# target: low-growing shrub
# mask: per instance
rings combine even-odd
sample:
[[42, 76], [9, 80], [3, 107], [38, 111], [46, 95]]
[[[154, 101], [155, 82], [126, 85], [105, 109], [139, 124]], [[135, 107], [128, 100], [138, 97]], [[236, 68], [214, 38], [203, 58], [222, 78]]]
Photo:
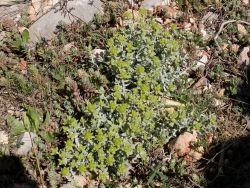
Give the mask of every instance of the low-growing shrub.
[[[177, 36], [178, 30], [165, 30], [162, 26], [151, 19], [146, 19], [143, 14], [134, 21], [130, 23], [129, 27], [125, 27], [120, 29], [109, 39], [105, 59], [98, 66], [101, 72], [103, 72], [110, 81], [109, 90], [105, 90], [102, 86], [98, 91], [98, 95], [82, 102], [82, 117], [68, 117], [61, 130], [66, 137], [63, 147], [56, 148], [52, 154], [58, 154], [62, 175], [68, 177], [74, 174], [97, 175], [100, 181], [105, 181], [109, 179], [126, 177], [132, 167], [131, 163], [142, 163], [147, 162], [149, 158], [148, 153], [151, 149], [165, 144], [180, 131], [185, 130], [191, 130], [195, 129], [200, 131], [210, 129], [215, 123], [215, 119], [213, 115], [209, 113], [205, 114], [204, 107], [196, 108], [199, 104], [191, 104], [187, 88], [188, 80], [184, 70], [186, 70], [185, 60], [180, 55], [181, 43]], [[173, 101], [172, 104], [166, 101]]]

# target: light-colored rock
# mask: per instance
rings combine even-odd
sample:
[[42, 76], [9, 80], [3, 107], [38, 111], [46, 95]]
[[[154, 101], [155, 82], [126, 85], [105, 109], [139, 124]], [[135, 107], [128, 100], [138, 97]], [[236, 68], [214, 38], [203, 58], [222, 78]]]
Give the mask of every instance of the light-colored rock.
[[4, 145], [8, 144], [8, 134], [4, 131], [0, 131], [0, 145]]
[[36, 20], [36, 19], [47, 11], [59, 2], [59, 0], [32, 0], [28, 10], [29, 17], [32, 21]]
[[242, 0], [243, 4], [245, 5], [249, 5], [249, 0]]
[[14, 1], [10, 0], [8, 5], [11, 5], [12, 3], [15, 5], [9, 6], [1, 6], [2, 5], [5, 3], [7, 3], [7, 1], [0, 0], [0, 20], [1, 21], [6, 18], [9, 17], [15, 20], [16, 21], [18, 21], [20, 18], [20, 12], [26, 11], [27, 7], [28, 9], [28, 5], [27, 1], [23, 1], [21, 0], [17, 3], [16, 4], [17, 0], [15, 0], [15, 4]]
[[75, 175], [73, 179], [73, 183], [76, 188], [81, 188], [87, 186], [89, 183], [89, 179], [84, 176], [76, 175]]
[[61, 9], [60, 11], [60, 6], [58, 5], [44, 15], [33, 24], [31, 26], [29, 29], [30, 33], [30, 42], [34, 44], [34, 43], [39, 41], [42, 38], [49, 40], [54, 36], [54, 32], [56, 29], [56, 27], [60, 21], [65, 22], [63, 23], [69, 24], [78, 19], [83, 20], [81, 21], [87, 22], [91, 21], [96, 13], [102, 13], [103, 11], [102, 4], [100, 0], [93, 0], [91, 4], [89, 0], [71, 0], [73, 1], [68, 1], [67, 5], [67, 9], [70, 10], [70, 14], [65, 14]]
[[0, 0], [0, 6], [8, 6], [13, 5], [19, 3], [25, 2], [25, 0], [18, 0], [20, 1], [14, 0]]
[[212, 101], [214, 107], [215, 106], [216, 107], [223, 106], [224, 103], [220, 100], [214, 98]]
[[241, 24], [237, 24], [237, 27], [239, 34], [243, 36], [248, 34], [248, 33], [245, 27]]
[[74, 47], [74, 42], [73, 42], [66, 44], [63, 48], [63, 50], [66, 54], [67, 53]]
[[191, 157], [192, 161], [197, 161], [201, 159], [202, 159], [203, 154], [200, 152], [193, 150], [191, 150], [188, 155]]
[[32, 140], [30, 139], [33, 139], [37, 137], [37, 135], [33, 133], [25, 132], [21, 137], [21, 138], [18, 142], [18, 144], [21, 144], [19, 148], [17, 148], [17, 149], [14, 153], [19, 156], [23, 156], [27, 155], [32, 148]]
[[188, 154], [191, 150], [190, 146], [191, 146], [192, 143], [196, 143], [198, 141], [197, 138], [197, 133], [195, 132], [191, 133], [187, 132], [185, 132], [179, 136], [170, 147], [173, 153], [175, 153], [179, 156], [184, 156]]
[[170, 5], [170, 0], [144, 0], [141, 5], [141, 7], [149, 10], [153, 10], [153, 8], [161, 5]]
[[248, 54], [250, 50], [250, 48], [248, 47], [244, 47], [239, 56], [238, 61], [240, 64], [244, 64], [248, 65], [249, 63], [249, 58]]
[[69, 183], [65, 184], [63, 184], [63, 185], [59, 187], [61, 188], [75, 188], [75, 186], [74, 186]]
[[92, 52], [94, 60], [97, 61], [101, 61], [103, 59], [106, 52], [105, 50], [101, 49], [94, 49]]
[[234, 53], [237, 53], [239, 49], [240, 46], [236, 44], [232, 44], [231, 49]]

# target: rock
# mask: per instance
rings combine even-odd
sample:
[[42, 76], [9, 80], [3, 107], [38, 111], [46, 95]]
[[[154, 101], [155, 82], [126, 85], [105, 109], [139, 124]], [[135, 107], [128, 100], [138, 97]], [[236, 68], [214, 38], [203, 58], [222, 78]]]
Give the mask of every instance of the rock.
[[188, 155], [191, 157], [192, 161], [194, 161], [194, 162], [199, 160], [202, 159], [203, 154], [200, 152], [193, 150], [191, 150]]
[[[28, 153], [32, 148], [32, 143], [31, 139], [32, 138], [33, 139], [37, 137], [38, 136], [34, 133], [25, 132], [22, 136], [20, 140], [19, 139], [18, 144], [21, 144], [19, 148], [17, 148], [17, 149], [14, 153], [19, 156], [26, 156]], [[31, 136], [31, 138], [29, 137]]]
[[170, 1], [168, 0], [144, 0], [141, 5], [141, 7], [149, 10], [153, 10], [155, 6], [156, 7], [162, 5], [169, 5], [170, 3]]
[[223, 105], [224, 103], [220, 100], [214, 98], [212, 101], [214, 107], [224, 106]]
[[73, 179], [73, 182], [74, 186], [78, 188], [78, 187], [81, 188], [87, 186], [89, 183], [89, 178], [88, 180], [85, 176], [75, 175]]
[[244, 5], [248, 5], [249, 4], [249, 0], [242, 0], [242, 1]]
[[170, 147], [173, 153], [176, 153], [179, 157], [184, 156], [188, 154], [191, 150], [190, 146], [191, 146], [192, 143], [196, 143], [197, 141], [197, 133], [195, 132], [191, 133], [187, 132], [183, 132], [185, 133], [181, 134]]
[[8, 134], [4, 131], [0, 131], [0, 145], [7, 145], [8, 143]]
[[231, 46], [231, 50], [235, 53], [237, 53], [239, 49], [240, 46], [236, 44], [234, 44]]
[[56, 29], [56, 27], [61, 20], [63, 22], [67, 24], [73, 23], [71, 22], [79, 19], [85, 22], [87, 22], [91, 21], [96, 13], [102, 13], [102, 4], [100, 0], [93, 0], [90, 4], [90, 0], [71, 0], [73, 1], [68, 1], [67, 5], [67, 9], [70, 10], [70, 14], [64, 14], [63, 10], [60, 10], [60, 6], [58, 5], [44, 15], [33, 24], [31, 26], [29, 29], [30, 33], [30, 42], [34, 44], [34, 43], [39, 41], [42, 38], [46, 38], [44, 39], [49, 40], [54, 36], [54, 32]]
[[[4, 4], [4, 1], [0, 0], [0, 20], [1, 21], [6, 18], [9, 17], [15, 20], [15, 21], [19, 21], [17, 20], [20, 19], [20, 12], [26, 11], [26, 10], [28, 6], [28, 5], [27, 1], [23, 1], [21, 0], [17, 2], [19, 3], [16, 3], [17, 1], [15, 0], [15, 3], [14, 5], [6, 7], [7, 6], [1, 6], [2, 5]], [[11, 5], [12, 4], [10, 0], [8, 5]], [[5, 4], [6, 3], [8, 2], [5, 0]], [[12, 2], [14, 2], [13, 0]]]
[[41, 0], [32, 0], [31, 5], [29, 7], [28, 12], [30, 20], [33, 21], [35, 20], [55, 5], [60, 1], [58, 0], [45, 0], [47, 1]]
[[69, 183], [65, 184], [63, 184], [63, 185], [59, 187], [61, 188], [75, 188], [75, 186], [74, 186]]
[[106, 51], [102, 49], [94, 49], [92, 52], [94, 60], [99, 61], [101, 61], [104, 57]]
[[155, 21], [161, 24], [165, 23], [164, 22], [162, 18], [157, 17], [156, 19], [155, 17]]
[[68, 53], [71, 49], [72, 48], [74, 47], [74, 42], [73, 42], [66, 44], [63, 48], [63, 52]]
[[0, 2], [0, 6], [8, 6], [23, 2], [25, 2], [25, 0], [18, 0], [20, 1], [14, 0], [1, 0]]
[[248, 65], [249, 63], [249, 58], [248, 54], [250, 50], [250, 48], [248, 47], [244, 47], [239, 56], [238, 61], [240, 64], [244, 64]]
[[243, 36], [248, 34], [248, 33], [245, 27], [241, 24], [237, 24], [237, 28], [240, 35]]

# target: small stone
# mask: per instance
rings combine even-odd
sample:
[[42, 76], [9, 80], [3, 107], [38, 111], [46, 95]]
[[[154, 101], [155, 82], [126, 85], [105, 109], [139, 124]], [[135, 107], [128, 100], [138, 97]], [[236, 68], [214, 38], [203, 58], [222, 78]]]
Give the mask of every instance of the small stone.
[[76, 187], [80, 187], [78, 188], [83, 187], [84, 187], [88, 185], [89, 183], [89, 179], [84, 176], [81, 176], [78, 175], [74, 176], [73, 180], [75, 188]]
[[63, 51], [67, 53], [68, 52], [74, 47], [74, 42], [72, 42], [67, 44], [63, 47]]
[[100, 61], [104, 58], [105, 54], [106, 51], [102, 49], [94, 49], [92, 52], [94, 60], [99, 61]]
[[249, 4], [249, 0], [242, 0], [242, 1], [244, 5], [248, 5]]
[[192, 24], [187, 22], [186, 22], [182, 25], [184, 25], [184, 29], [187, 31], [191, 30]]
[[164, 22], [162, 18], [157, 17], [156, 19], [155, 17], [155, 21], [161, 24], [163, 24], [163, 22]]
[[21, 144], [19, 148], [17, 148], [17, 149], [14, 153], [19, 156], [23, 156], [27, 155], [32, 148], [32, 139], [36, 138], [38, 136], [34, 133], [25, 132], [22, 136], [18, 143], [19, 144]]
[[181, 157], [181, 156], [185, 156], [186, 155], [191, 151], [190, 147], [192, 143], [196, 143], [198, 141], [197, 138], [197, 133], [195, 132], [191, 133], [187, 132], [185, 132], [179, 136], [171, 147], [172, 152], [176, 153], [177, 155]]
[[168, 5], [170, 4], [169, 0], [166, 1], [166, 0], [165, 1], [161, 0], [144, 0], [141, 5], [141, 7], [146, 9], [151, 10], [155, 7], [163, 5]]
[[4, 131], [0, 131], [0, 145], [4, 145], [8, 144], [8, 134]]
[[240, 64], [244, 64], [248, 65], [249, 63], [249, 58], [248, 53], [250, 52], [250, 48], [248, 47], [244, 47], [239, 56], [238, 61]]
[[75, 188], [75, 186], [74, 186], [69, 183], [65, 184], [64, 184], [59, 187], [61, 188]]
[[223, 105], [223, 102], [220, 100], [214, 98], [212, 102], [214, 107], [218, 107]]
[[203, 158], [202, 157], [203, 154], [197, 151], [191, 150], [188, 155], [192, 158], [192, 161], [197, 161]]
[[234, 44], [231, 46], [231, 50], [235, 53], [237, 53], [239, 49], [240, 46], [236, 44]]

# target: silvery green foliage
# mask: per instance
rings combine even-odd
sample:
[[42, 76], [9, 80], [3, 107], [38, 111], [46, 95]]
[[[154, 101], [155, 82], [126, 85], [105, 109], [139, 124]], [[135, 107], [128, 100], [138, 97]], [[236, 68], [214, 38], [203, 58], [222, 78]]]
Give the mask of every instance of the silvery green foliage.
[[73, 173], [81, 173], [85, 174], [92, 173], [97, 174], [101, 181], [105, 181], [108, 177], [113, 178], [129, 175], [130, 163], [132, 160], [138, 162], [148, 161], [148, 152], [154, 147], [165, 144], [173, 137], [183, 129], [194, 130], [192, 129], [202, 130], [214, 124], [214, 117], [197, 113], [196, 107], [191, 104], [186, 104], [168, 113], [164, 109], [168, 107], [163, 101], [163, 97], [170, 97], [175, 98], [182, 93], [186, 86], [186, 77], [182, 72], [186, 68], [184, 62], [180, 56], [180, 52], [181, 43], [177, 40], [171, 30], [167, 31], [160, 25], [154, 21], [147, 19], [142, 16], [127, 28], [123, 28], [116, 32], [112, 38], [108, 40], [107, 53], [103, 65], [111, 80], [110, 92], [106, 92], [102, 87], [99, 91], [99, 96], [91, 100], [85, 101], [85, 106], [83, 110], [84, 115], [79, 119], [75, 117], [68, 117], [63, 127], [63, 132], [68, 137], [63, 148], [54, 150], [53, 153], [59, 154], [59, 165], [63, 166], [62, 171], [62, 175], [67, 176]]

